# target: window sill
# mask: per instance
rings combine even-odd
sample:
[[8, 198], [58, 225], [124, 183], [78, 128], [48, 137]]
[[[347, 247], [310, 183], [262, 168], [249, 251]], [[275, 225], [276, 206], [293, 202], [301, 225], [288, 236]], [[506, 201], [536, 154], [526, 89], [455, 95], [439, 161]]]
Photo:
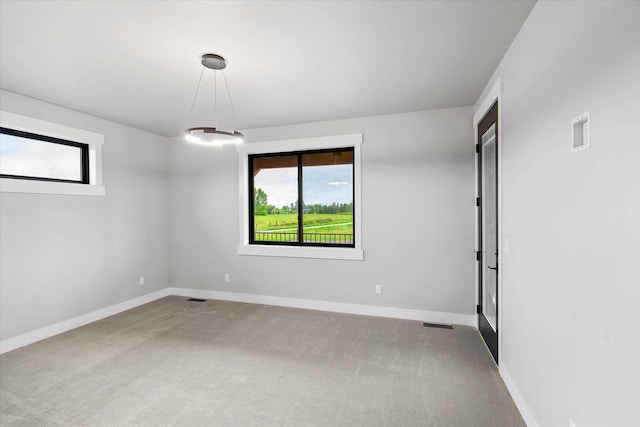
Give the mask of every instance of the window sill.
[[105, 196], [105, 186], [95, 185], [55, 182], [46, 181], [26, 180], [4, 178], [0, 178], [0, 192], [19, 193], [53, 194], [70, 195], [99, 196]]
[[302, 258], [327, 259], [362, 261], [364, 258], [362, 249], [352, 248], [320, 247], [283, 246], [261, 245], [238, 245], [238, 255], [263, 256]]

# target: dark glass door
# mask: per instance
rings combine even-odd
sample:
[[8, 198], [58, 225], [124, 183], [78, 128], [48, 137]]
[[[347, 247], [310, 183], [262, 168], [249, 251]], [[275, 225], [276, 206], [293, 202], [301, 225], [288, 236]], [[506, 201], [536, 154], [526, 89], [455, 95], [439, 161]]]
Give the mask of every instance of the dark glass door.
[[498, 362], [498, 267], [498, 131], [498, 106], [496, 102], [478, 125], [478, 179], [480, 204], [478, 208], [479, 222], [479, 254], [478, 258], [479, 280], [479, 307], [478, 311], [480, 332], [496, 363]]

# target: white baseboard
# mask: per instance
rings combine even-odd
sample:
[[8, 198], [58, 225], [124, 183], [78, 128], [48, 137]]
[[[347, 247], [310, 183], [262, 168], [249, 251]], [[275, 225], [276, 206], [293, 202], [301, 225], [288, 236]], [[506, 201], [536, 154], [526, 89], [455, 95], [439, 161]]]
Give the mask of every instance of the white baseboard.
[[172, 295], [208, 299], [214, 299], [259, 304], [316, 310], [400, 319], [413, 320], [432, 323], [465, 325], [476, 327], [476, 316], [453, 313], [418, 310], [378, 306], [352, 304], [317, 300], [313, 300], [250, 294], [226, 292], [220, 291], [171, 287], [169, 292]]
[[540, 425], [533, 415], [525, 400], [520, 393], [515, 383], [511, 377], [505, 364], [501, 360], [499, 368], [499, 372], [515, 404], [528, 427], [539, 427]]
[[0, 354], [25, 346], [50, 337], [113, 315], [170, 295], [168, 287], [161, 290], [129, 300], [101, 309], [67, 320], [8, 339], [0, 341]]

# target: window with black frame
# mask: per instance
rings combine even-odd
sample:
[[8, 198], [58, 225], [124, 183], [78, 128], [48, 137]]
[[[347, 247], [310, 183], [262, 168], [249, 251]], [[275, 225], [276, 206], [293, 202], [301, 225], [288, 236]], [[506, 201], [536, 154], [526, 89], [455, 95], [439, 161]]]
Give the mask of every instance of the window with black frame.
[[354, 148], [349, 148], [249, 155], [249, 180], [250, 208], [249, 235], [251, 244], [350, 247], [354, 246]]
[[0, 177], [3, 178], [59, 182], [89, 184], [89, 146], [86, 144], [8, 128], [0, 127]]

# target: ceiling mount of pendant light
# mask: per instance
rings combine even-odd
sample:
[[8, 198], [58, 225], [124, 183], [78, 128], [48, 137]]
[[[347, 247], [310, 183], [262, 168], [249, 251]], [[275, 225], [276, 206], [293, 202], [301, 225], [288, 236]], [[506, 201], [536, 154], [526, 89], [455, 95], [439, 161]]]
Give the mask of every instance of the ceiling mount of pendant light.
[[[237, 131], [222, 130], [218, 129], [216, 118], [214, 115], [214, 127], [189, 127], [189, 123], [200, 85], [205, 69], [206, 68], [222, 72], [226, 88], [234, 118], [237, 123], [237, 118], [230, 94], [224, 71], [226, 67], [226, 60], [220, 55], [208, 53], [201, 56], [201, 63], [203, 67], [198, 83], [187, 122], [185, 133], [185, 139], [190, 142], [198, 144], [214, 146], [220, 146], [230, 144], [237, 145], [243, 143], [243, 134]], [[215, 109], [214, 114], [217, 115], [217, 78], [214, 83], [214, 91]]]

